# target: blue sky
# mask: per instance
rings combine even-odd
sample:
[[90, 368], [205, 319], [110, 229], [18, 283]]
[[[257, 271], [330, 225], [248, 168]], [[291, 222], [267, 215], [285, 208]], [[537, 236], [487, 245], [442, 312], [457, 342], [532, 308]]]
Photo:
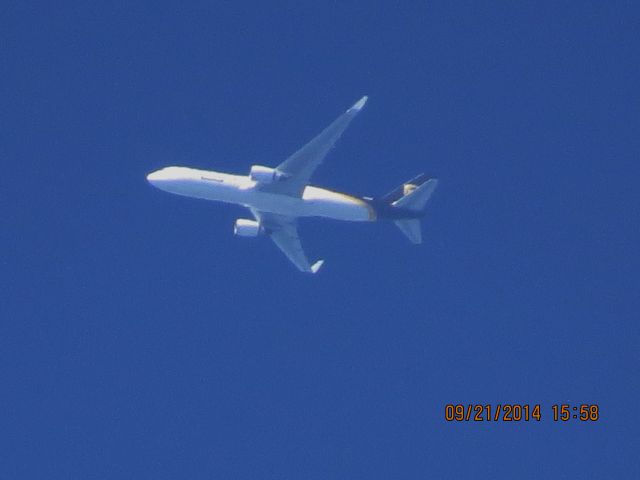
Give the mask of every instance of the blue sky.
[[[463, 2], [408, 3], [213, 3], [64, 3], [49, 6], [18, 2], [3, 6], [0, 18], [0, 157], [2, 273], [0, 277], [0, 478], [637, 478], [640, 474], [637, 408], [639, 398], [638, 255], [638, 7], [632, 2]], [[146, 184], [147, 172], [175, 164], [244, 174], [252, 163], [277, 165], [365, 93], [371, 100], [314, 177], [315, 183], [357, 194], [379, 196], [421, 171], [441, 179], [424, 222], [424, 245], [412, 247], [392, 225], [302, 221], [301, 232], [309, 257], [327, 259], [316, 278], [299, 274], [266, 239], [234, 239], [231, 228], [243, 209], [171, 196]], [[446, 423], [444, 405], [458, 403], [541, 403], [543, 418], [539, 423]], [[601, 420], [596, 423], [553, 422], [551, 404], [600, 404]]]

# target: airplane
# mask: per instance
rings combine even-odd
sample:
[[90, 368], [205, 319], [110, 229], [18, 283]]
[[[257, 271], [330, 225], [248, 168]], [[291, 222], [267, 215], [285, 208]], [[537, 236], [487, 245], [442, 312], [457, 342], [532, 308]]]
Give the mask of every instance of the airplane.
[[162, 190], [178, 195], [241, 205], [250, 209], [254, 219], [236, 219], [234, 227], [234, 235], [242, 237], [255, 237], [262, 235], [270, 237], [276, 245], [300, 271], [315, 274], [323, 267], [324, 259], [310, 264], [302, 247], [297, 228], [297, 219], [301, 217], [322, 217], [346, 221], [362, 221], [391, 220], [412, 243], [419, 244], [422, 240], [420, 221], [425, 212], [425, 206], [436, 187], [438, 180], [421, 174], [404, 183], [381, 198], [357, 197], [309, 185], [310, 178], [354, 118], [364, 107], [368, 97], [364, 96], [311, 141], [274, 168], [258, 165], [251, 166], [249, 175], [237, 175], [177, 166], [166, 167], [151, 173], [146, 177], [149, 183]]

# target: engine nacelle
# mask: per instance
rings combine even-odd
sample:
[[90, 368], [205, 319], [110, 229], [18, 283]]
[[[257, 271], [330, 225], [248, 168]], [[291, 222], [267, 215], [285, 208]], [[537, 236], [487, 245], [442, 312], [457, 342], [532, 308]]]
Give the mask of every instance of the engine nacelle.
[[267, 184], [275, 182], [286, 177], [282, 173], [273, 168], [257, 165], [253, 165], [250, 170], [250, 177], [253, 181], [264, 184]]
[[261, 234], [264, 230], [259, 222], [253, 220], [245, 219], [237, 219], [234, 225], [234, 235], [244, 237], [255, 237]]

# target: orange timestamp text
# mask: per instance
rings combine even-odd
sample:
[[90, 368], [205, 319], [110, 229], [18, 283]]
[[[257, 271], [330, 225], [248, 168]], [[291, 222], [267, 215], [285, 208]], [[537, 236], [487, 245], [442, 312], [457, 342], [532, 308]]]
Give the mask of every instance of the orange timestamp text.
[[[543, 410], [540, 404], [445, 404], [445, 421], [450, 422], [499, 422], [540, 421], [543, 417]], [[593, 422], [599, 420], [600, 416], [599, 406], [595, 404], [581, 404], [577, 405], [565, 404], [554, 404], [551, 408], [551, 418], [555, 421], [567, 422], [573, 420], [585, 422], [589, 421]]]

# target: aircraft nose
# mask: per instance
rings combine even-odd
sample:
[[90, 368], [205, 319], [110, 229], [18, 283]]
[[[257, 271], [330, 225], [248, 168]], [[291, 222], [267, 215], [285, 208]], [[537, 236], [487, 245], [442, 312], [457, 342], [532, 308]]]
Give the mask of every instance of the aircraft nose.
[[164, 189], [182, 180], [189, 179], [184, 173], [183, 169], [172, 167], [166, 167], [149, 173], [146, 178], [149, 183], [159, 188]]
[[157, 184], [159, 181], [163, 179], [162, 171], [161, 170], [157, 170], [150, 173], [146, 176], [147, 181], [153, 185]]

